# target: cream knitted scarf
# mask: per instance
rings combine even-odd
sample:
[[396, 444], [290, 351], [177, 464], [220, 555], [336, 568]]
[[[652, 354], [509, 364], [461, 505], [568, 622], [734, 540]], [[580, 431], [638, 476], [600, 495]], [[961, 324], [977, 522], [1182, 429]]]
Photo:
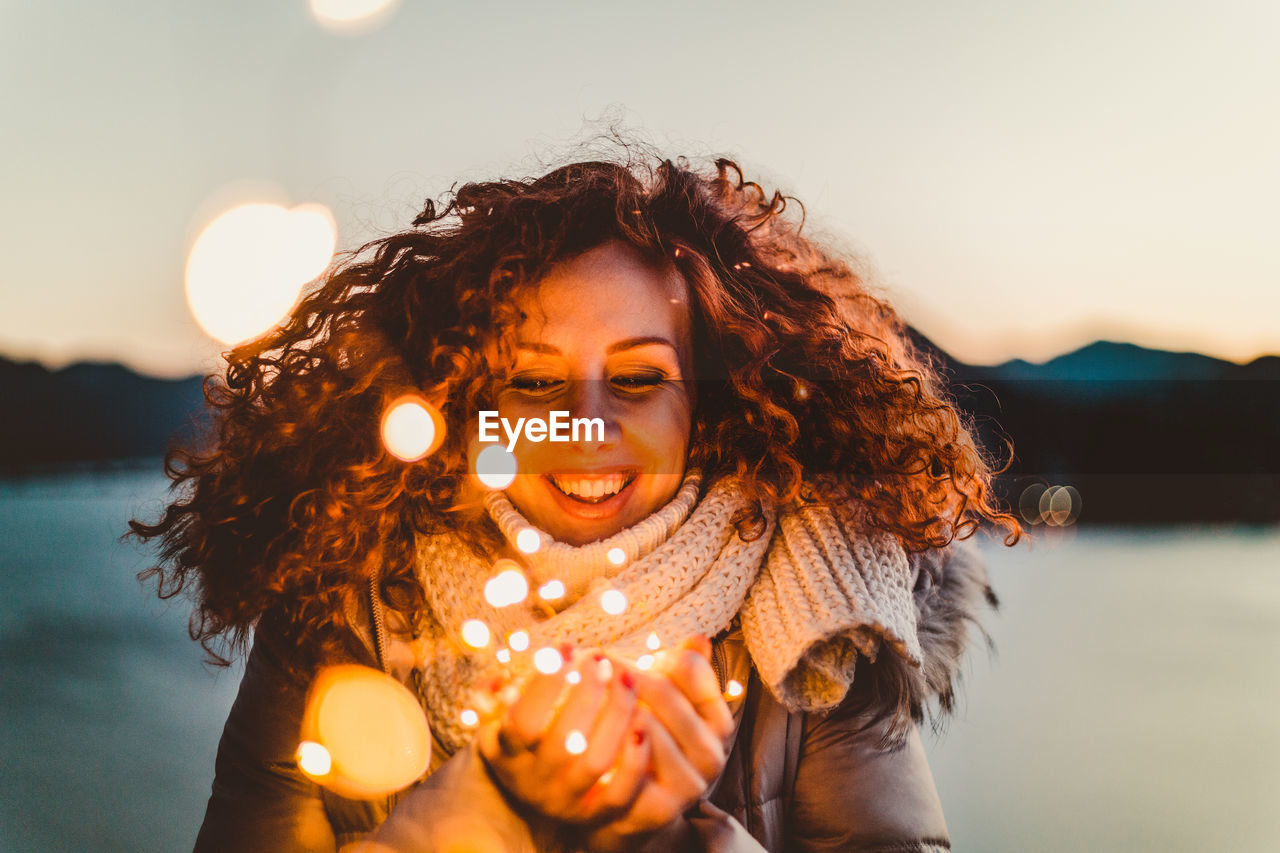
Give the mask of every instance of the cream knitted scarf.
[[[506, 670], [518, 676], [530, 673], [532, 652], [543, 646], [598, 646], [631, 658], [644, 654], [651, 632], [666, 646], [694, 632], [714, 638], [739, 615], [746, 646], [764, 684], [789, 710], [827, 710], [840, 702], [853, 679], [857, 652], [874, 661], [882, 641], [915, 666], [921, 663], [909, 561], [896, 537], [861, 524], [853, 501], [838, 499], [777, 510], [766, 506], [764, 535], [743, 542], [732, 519], [747, 503], [735, 479], [721, 479], [702, 494], [702, 477], [690, 471], [675, 497], [651, 516], [607, 539], [577, 547], [555, 541], [531, 525], [500, 491], [488, 494], [485, 508], [511, 545], [522, 531], [534, 529], [542, 542], [536, 553], [520, 556], [530, 582], [530, 595], [523, 603], [497, 608], [485, 601], [484, 586], [493, 569], [452, 533], [419, 538], [416, 571], [433, 622], [421, 687], [433, 730], [450, 753], [468, 742], [471, 732], [459, 720], [470, 691]], [[488, 625], [494, 642], [478, 651], [461, 642], [462, 623], [476, 618]], [[517, 629], [529, 632], [528, 652], [512, 652], [509, 664], [500, 664], [494, 652]], [[562, 581], [567, 592], [551, 609], [534, 591], [552, 579]], [[601, 592], [621, 591], [628, 605], [621, 615], [609, 615], [601, 607]], [[830, 481], [815, 481], [820, 493], [832, 494]]]

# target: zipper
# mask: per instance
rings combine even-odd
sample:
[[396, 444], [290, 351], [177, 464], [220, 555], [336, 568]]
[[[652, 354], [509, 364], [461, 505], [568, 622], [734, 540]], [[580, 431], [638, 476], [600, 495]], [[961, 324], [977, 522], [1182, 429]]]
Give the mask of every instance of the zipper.
[[370, 578], [369, 589], [370, 606], [373, 625], [375, 652], [379, 667], [385, 672], [389, 672], [386, 662], [386, 655], [387, 637], [382, 604], [378, 587], [378, 578], [376, 574]]
[[713, 643], [712, 648], [711, 663], [716, 676], [721, 692], [726, 689], [726, 685], [724, 669], [725, 665], [722, 660], [724, 653], [722, 643]]

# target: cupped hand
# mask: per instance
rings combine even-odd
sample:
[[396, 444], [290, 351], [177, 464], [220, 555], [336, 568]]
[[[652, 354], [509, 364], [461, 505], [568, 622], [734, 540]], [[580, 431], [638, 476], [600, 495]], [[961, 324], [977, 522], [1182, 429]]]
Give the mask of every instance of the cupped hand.
[[726, 760], [725, 741], [733, 733], [733, 716], [722, 694], [718, 680], [710, 664], [710, 645], [705, 637], [692, 636], [673, 649], [659, 654], [658, 662], [651, 671], [634, 673], [641, 705], [640, 715], [652, 743], [649, 772], [627, 812], [594, 828], [587, 837], [588, 846], [594, 850], [624, 849], [639, 838], [667, 826], [698, 800], [723, 769]]
[[477, 734], [479, 750], [494, 777], [512, 797], [548, 818], [573, 824], [605, 822], [629, 811], [643, 785], [651, 759], [647, 716], [640, 708], [635, 674], [598, 653], [577, 653], [557, 674], [537, 674], [499, 718], [481, 728]]

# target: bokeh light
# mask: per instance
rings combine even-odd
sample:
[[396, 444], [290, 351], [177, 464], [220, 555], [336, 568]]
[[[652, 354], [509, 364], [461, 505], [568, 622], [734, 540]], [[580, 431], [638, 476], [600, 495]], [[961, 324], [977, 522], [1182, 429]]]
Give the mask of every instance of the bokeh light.
[[399, 0], [309, 0], [310, 11], [317, 22], [330, 31], [351, 35], [366, 33], [379, 26], [387, 20], [398, 4]]
[[418, 395], [405, 395], [392, 402], [384, 413], [381, 425], [381, 434], [384, 445], [391, 455], [405, 462], [415, 462], [431, 454], [441, 445], [445, 436], [445, 421], [437, 408]]
[[621, 591], [615, 589], [611, 589], [603, 592], [600, 597], [600, 603], [603, 610], [610, 615], [619, 615], [625, 612], [627, 605], [627, 600], [625, 596]]
[[549, 647], [542, 647], [535, 652], [533, 659], [534, 667], [538, 672], [549, 675], [558, 672], [563, 665], [563, 657], [557, 649]]
[[322, 274], [332, 260], [337, 238], [334, 218], [323, 205], [307, 204], [288, 210], [276, 204], [248, 203], [231, 208], [211, 221], [197, 237], [186, 262], [185, 283], [188, 306], [199, 325], [213, 338], [232, 346], [260, 337], [286, 318], [298, 300], [304, 285]]
[[[393, 677], [373, 668], [347, 664], [321, 669], [308, 696], [298, 755], [300, 770], [341, 796], [359, 799], [382, 797], [415, 783], [426, 771], [430, 763], [431, 735], [422, 707], [412, 693]], [[330, 756], [327, 769], [321, 751]]]
[[475, 710], [467, 708], [469, 709], [463, 709], [460, 714], [460, 720], [464, 726], [473, 727], [479, 723], [479, 715]]
[[646, 639], [646, 647], [651, 651], [657, 651], [661, 646], [661, 642], [659, 637], [655, 632], [651, 632]]
[[725, 697], [729, 699], [734, 699], [742, 695], [744, 688], [742, 684], [736, 680], [730, 679], [726, 686]]
[[304, 740], [299, 745], [297, 752], [297, 762], [301, 770], [306, 774], [313, 777], [322, 777], [328, 775], [332, 768], [332, 761], [329, 751], [322, 745], [313, 741]]
[[535, 553], [540, 549], [542, 542], [541, 536], [536, 530], [529, 528], [525, 528], [518, 532], [515, 542], [517, 549], [526, 554], [531, 554]]
[[490, 489], [501, 490], [511, 485], [518, 471], [518, 464], [514, 455], [501, 445], [493, 444], [486, 447], [477, 454], [475, 461], [475, 473], [480, 482]]
[[623, 565], [626, 561], [626, 553], [621, 547], [612, 547], [607, 553], [607, 559], [614, 565]]
[[579, 755], [585, 752], [588, 745], [586, 737], [580, 730], [574, 729], [569, 732], [566, 736], [565, 743], [565, 750], [570, 754], [575, 755]]
[[654, 665], [656, 660], [654, 655], [650, 654], [644, 654], [637, 658], [636, 663], [637, 668], [641, 670], [650, 670]]
[[464, 642], [475, 648], [482, 648], [488, 645], [490, 641], [490, 631], [485, 623], [477, 619], [465, 620], [461, 627], [461, 632]]
[[508, 644], [512, 650], [519, 652], [526, 651], [530, 645], [530, 637], [528, 632], [524, 630], [518, 630], [511, 633], [508, 639]]
[[540, 598], [547, 601], [553, 601], [562, 598], [566, 593], [566, 588], [562, 581], [553, 579], [539, 587], [538, 592]]
[[528, 594], [528, 582], [522, 570], [512, 560], [500, 560], [495, 566], [497, 573], [486, 581], [484, 588], [485, 599], [491, 606], [500, 608], [523, 602]]
[[503, 648], [498, 650], [495, 654], [496, 659], [500, 662], [506, 664], [511, 662], [511, 649]]

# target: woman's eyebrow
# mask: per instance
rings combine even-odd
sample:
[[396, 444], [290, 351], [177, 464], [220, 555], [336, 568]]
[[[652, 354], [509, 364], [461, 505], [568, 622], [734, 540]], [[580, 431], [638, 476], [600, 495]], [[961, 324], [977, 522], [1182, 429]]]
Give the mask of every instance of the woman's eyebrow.
[[[657, 336], [644, 336], [624, 339], [612, 344], [607, 348], [606, 353], [610, 355], [623, 351], [649, 345], [664, 345], [676, 351], [676, 345], [665, 337]], [[562, 355], [562, 351], [558, 348], [549, 344], [527, 341], [517, 341], [516, 349], [551, 355]]]

